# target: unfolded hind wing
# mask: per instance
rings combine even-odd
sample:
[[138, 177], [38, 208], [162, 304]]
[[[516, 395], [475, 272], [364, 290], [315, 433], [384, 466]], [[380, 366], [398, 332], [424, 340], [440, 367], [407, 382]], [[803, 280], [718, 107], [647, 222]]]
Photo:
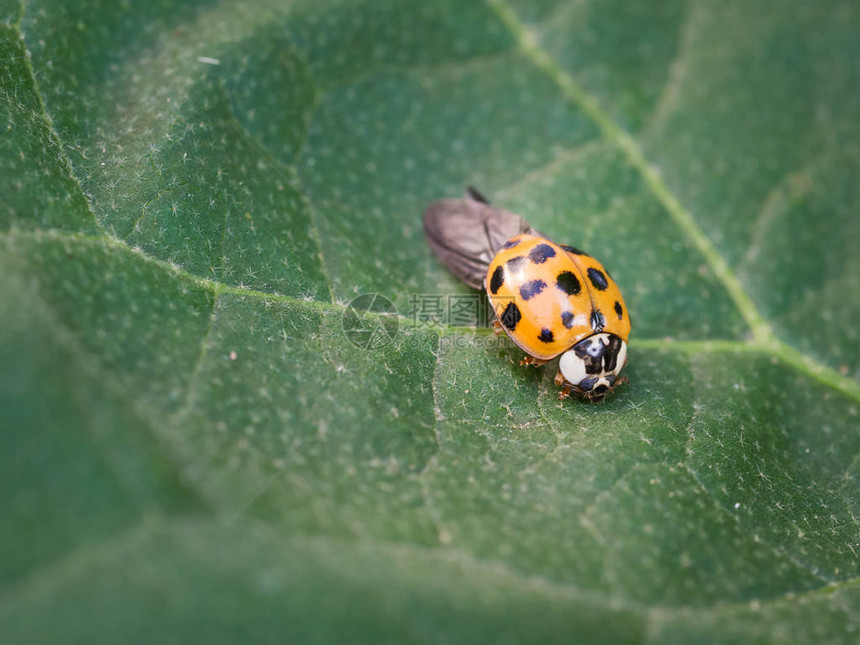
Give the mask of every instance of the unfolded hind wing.
[[424, 229], [426, 238], [432, 250], [442, 263], [465, 283], [475, 288], [483, 288], [487, 270], [492, 259], [507, 240], [521, 233], [533, 233], [532, 227], [522, 218], [512, 212], [492, 207], [475, 189], [470, 189], [468, 195], [461, 199], [443, 199], [431, 203], [424, 212]]

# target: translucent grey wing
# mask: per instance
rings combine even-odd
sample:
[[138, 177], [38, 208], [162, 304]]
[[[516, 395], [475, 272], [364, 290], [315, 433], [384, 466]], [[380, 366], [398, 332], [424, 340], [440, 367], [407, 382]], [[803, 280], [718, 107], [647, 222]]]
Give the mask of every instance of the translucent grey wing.
[[462, 199], [443, 199], [431, 203], [424, 212], [424, 229], [426, 238], [432, 250], [442, 263], [465, 283], [475, 288], [483, 288], [487, 270], [492, 259], [507, 240], [521, 233], [535, 232], [524, 219], [514, 213], [491, 206], [476, 192], [470, 190], [470, 195]]

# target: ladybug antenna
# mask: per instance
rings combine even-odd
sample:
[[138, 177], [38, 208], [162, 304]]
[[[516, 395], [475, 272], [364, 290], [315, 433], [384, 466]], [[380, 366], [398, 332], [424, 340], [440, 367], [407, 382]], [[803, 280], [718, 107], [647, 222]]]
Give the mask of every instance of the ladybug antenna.
[[470, 186], [467, 189], [467, 193], [469, 197], [476, 201], [489, 205], [490, 203], [488, 199], [474, 187]]

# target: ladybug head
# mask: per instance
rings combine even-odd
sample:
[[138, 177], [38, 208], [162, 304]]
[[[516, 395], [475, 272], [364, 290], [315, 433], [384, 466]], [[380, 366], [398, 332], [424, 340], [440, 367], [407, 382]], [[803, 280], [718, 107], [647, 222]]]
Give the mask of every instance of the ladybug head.
[[582, 340], [560, 356], [559, 369], [566, 383], [585, 398], [591, 401], [600, 401], [611, 391], [616, 384], [619, 374], [627, 362], [627, 343], [612, 333], [599, 333]]

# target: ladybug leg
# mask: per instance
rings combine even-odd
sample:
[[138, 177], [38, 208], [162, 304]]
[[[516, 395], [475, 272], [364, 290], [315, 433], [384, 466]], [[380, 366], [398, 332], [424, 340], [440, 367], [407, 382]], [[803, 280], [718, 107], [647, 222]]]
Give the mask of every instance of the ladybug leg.
[[527, 365], [531, 365], [535, 367], [539, 367], [543, 365], [548, 361], [545, 359], [538, 359], [530, 355], [528, 355], [522, 359], [519, 364], [520, 366]]
[[493, 328], [494, 334], [498, 336], [500, 334], [503, 332], [503, 328], [500, 321], [497, 318], [493, 320]]
[[555, 384], [561, 388], [559, 392], [559, 399], [563, 400], [569, 397], [572, 387], [568, 384], [564, 378], [560, 369], [559, 369], [554, 379]]
[[559, 399], [563, 400], [569, 397], [572, 392], [582, 396], [583, 392], [577, 387], [568, 383], [562, 374], [559, 368], [554, 380], [555, 384], [561, 388], [559, 392]]
[[559, 394], [559, 399], [563, 400], [569, 396], [572, 393], [576, 395], [581, 398], [585, 398], [590, 400], [589, 393], [584, 391], [577, 386], [569, 384], [565, 382], [561, 387], [561, 390]]

